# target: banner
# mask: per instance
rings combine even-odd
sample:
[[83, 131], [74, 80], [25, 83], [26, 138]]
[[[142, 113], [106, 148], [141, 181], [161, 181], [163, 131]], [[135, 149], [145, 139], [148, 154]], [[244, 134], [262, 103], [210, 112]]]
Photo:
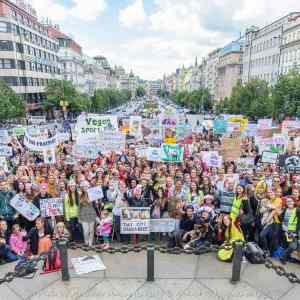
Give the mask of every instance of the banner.
[[75, 144], [73, 148], [73, 156], [76, 158], [95, 159], [96, 159], [100, 151], [100, 149], [98, 145], [96, 144]]
[[69, 141], [70, 137], [71, 137], [70, 133], [70, 129], [65, 127], [63, 128], [61, 128], [57, 129], [57, 137], [58, 143], [61, 143]]
[[245, 157], [243, 158], [239, 158], [238, 162], [237, 163], [237, 169], [238, 171], [242, 171], [253, 170], [255, 168], [254, 159], [253, 157]]
[[43, 156], [45, 164], [55, 164], [56, 162], [56, 157], [55, 148], [47, 148], [49, 149], [44, 149], [43, 152]]
[[121, 208], [121, 234], [149, 234], [150, 232], [150, 208], [148, 207], [127, 207], [125, 208]]
[[300, 155], [281, 155], [279, 159], [279, 166], [285, 169], [286, 172], [294, 174], [300, 174]]
[[103, 191], [101, 186], [97, 186], [95, 187], [89, 188], [87, 192], [88, 194], [89, 201], [91, 202], [102, 199], [103, 197]]
[[51, 217], [60, 216], [64, 215], [64, 210], [63, 199], [59, 198], [41, 198], [40, 201], [40, 207], [41, 215], [43, 218], [47, 217]]
[[167, 218], [162, 218], [158, 219], [150, 219], [150, 232], [157, 232], [155, 233], [163, 232], [167, 232], [169, 233], [174, 231], [175, 229], [175, 219]]
[[158, 162], [162, 161], [162, 152], [161, 148], [160, 148], [149, 147], [145, 149], [145, 156], [148, 161], [151, 161]]
[[277, 163], [278, 155], [279, 154], [267, 151], [265, 151], [262, 153], [261, 162], [264, 163], [275, 164]]
[[30, 202], [27, 201], [26, 198], [18, 194], [13, 197], [10, 202], [10, 205], [14, 208], [23, 216], [28, 220], [30, 221], [34, 221], [40, 214], [40, 210], [34, 205]]
[[0, 129], [0, 144], [8, 144], [10, 142], [10, 138], [7, 130], [5, 129]]
[[176, 144], [162, 144], [161, 148], [162, 152], [162, 159], [163, 161], [176, 162], [182, 162], [183, 160], [184, 149], [183, 146]]
[[231, 137], [225, 137], [222, 139], [221, 150], [221, 156], [223, 157], [224, 161], [235, 161], [239, 159], [241, 155], [241, 147], [242, 141], [241, 137], [229, 138]]
[[213, 125], [213, 130], [214, 134], [217, 134], [222, 135], [226, 133], [227, 131], [227, 123], [225, 119], [223, 118], [218, 118], [214, 120]]
[[46, 139], [40, 139], [32, 137], [28, 134], [27, 129], [25, 132], [24, 140], [24, 144], [29, 150], [36, 151], [44, 151], [45, 149], [54, 148], [55, 148], [57, 144], [57, 140], [56, 136]]
[[218, 168], [222, 166], [222, 158], [223, 157], [219, 156], [218, 151], [205, 151], [201, 152], [203, 162], [205, 162], [208, 167], [214, 167]]
[[6, 157], [10, 157], [14, 154], [13, 153], [12, 147], [0, 145], [0, 156]]
[[94, 139], [95, 141], [99, 140], [99, 133], [103, 131], [118, 132], [118, 127], [117, 116], [107, 115], [86, 114], [82, 114], [77, 118], [77, 122], [75, 126], [76, 137], [76, 141], [90, 139]]
[[130, 116], [129, 127], [129, 133], [130, 135], [135, 137], [136, 139], [141, 140], [142, 138], [142, 117], [140, 116]]

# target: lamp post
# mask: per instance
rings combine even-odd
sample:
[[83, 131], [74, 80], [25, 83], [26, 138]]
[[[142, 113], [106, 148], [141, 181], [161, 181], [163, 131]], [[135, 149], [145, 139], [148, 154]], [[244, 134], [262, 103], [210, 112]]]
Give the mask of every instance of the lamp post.
[[60, 102], [60, 106], [63, 112], [64, 121], [65, 120], [67, 119], [67, 109], [69, 105], [68, 101], [64, 100], [61, 100]]

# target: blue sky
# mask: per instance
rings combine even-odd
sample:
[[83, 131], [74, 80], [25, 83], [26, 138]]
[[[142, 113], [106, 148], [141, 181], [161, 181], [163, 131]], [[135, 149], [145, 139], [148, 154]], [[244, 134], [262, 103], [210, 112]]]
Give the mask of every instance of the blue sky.
[[224, 46], [232, 40], [238, 38], [239, 34], [244, 31], [247, 26], [256, 25], [262, 26], [292, 11], [300, 11], [300, 5], [299, 0], [196, 0], [31, 0], [33, 6], [37, 9], [39, 17], [48, 17], [55, 23], [59, 24], [63, 32], [71, 34], [82, 47], [84, 52], [89, 55], [103, 55], [107, 57], [111, 65], [123, 65], [127, 71], [133, 70], [136, 74], [145, 79], [161, 79], [164, 73], [168, 74], [172, 72], [179, 66], [192, 64], [198, 55], [198, 62], [213, 49]]

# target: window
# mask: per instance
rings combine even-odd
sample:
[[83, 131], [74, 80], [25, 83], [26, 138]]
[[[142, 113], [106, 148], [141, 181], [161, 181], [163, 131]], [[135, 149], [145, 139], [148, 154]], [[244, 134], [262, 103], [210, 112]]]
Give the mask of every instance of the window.
[[25, 70], [26, 68], [25, 61], [19, 60], [18, 61], [18, 69]]
[[10, 41], [0, 40], [0, 51], [12, 51], [14, 50], [13, 43], [14, 42]]
[[16, 43], [16, 51], [20, 53], [24, 53], [24, 49], [23, 44], [20, 43]]
[[4, 81], [7, 85], [12, 86], [18, 86], [18, 77], [8, 76], [2, 76], [1, 78], [0, 76], [0, 80]]
[[5, 22], [2, 22], [1, 20], [0, 25], [0, 32], [9, 32], [9, 23]]
[[14, 69], [15, 67], [15, 61], [12, 59], [0, 59], [0, 69]]
[[27, 82], [27, 78], [25, 77], [20, 77], [20, 85], [23, 86], [27, 86], [28, 85]]

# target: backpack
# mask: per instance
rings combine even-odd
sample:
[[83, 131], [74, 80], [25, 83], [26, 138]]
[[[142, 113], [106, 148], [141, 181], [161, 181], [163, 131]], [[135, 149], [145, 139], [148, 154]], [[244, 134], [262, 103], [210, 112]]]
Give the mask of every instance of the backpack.
[[252, 242], [248, 242], [245, 247], [244, 250], [244, 252], [245, 256], [250, 263], [255, 264], [263, 264], [265, 261], [265, 255], [263, 251], [256, 243]]
[[46, 256], [43, 267], [43, 273], [56, 272], [60, 270], [61, 268], [62, 262], [61, 264], [60, 252], [56, 246], [53, 246], [49, 251]]
[[[34, 277], [38, 269], [37, 270], [36, 264], [34, 261], [29, 259], [25, 257], [21, 257], [17, 263], [14, 269], [14, 271], [17, 277], [28, 278], [30, 279]], [[32, 276], [29, 276], [30, 275]]]
[[226, 262], [230, 262], [232, 261], [233, 253], [233, 245], [232, 243], [228, 243], [224, 242], [226, 243], [222, 244], [218, 251], [217, 256], [220, 261]]

